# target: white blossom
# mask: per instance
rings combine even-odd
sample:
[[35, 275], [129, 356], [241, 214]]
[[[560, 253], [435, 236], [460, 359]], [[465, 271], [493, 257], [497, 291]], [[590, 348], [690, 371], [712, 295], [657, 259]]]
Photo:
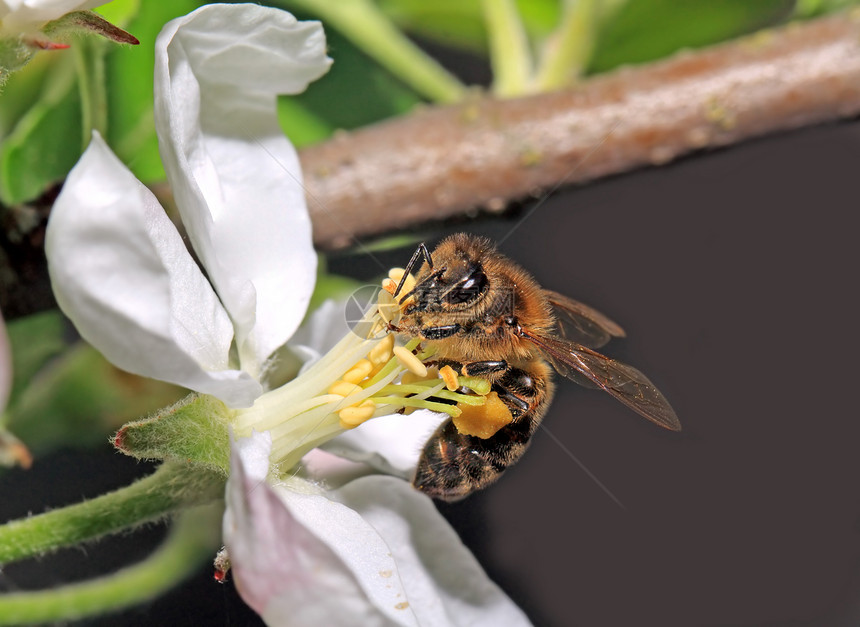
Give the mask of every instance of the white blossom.
[[[219, 398], [234, 410], [236, 440], [227, 489], [224, 534], [238, 588], [247, 602], [270, 624], [309, 625], [527, 625], [524, 615], [490, 580], [427, 498], [400, 478], [369, 474], [370, 466], [360, 465], [357, 477], [343, 482], [329, 469], [290, 472], [289, 454], [343, 431], [335, 422], [330, 433], [311, 435], [303, 422], [280, 411], [296, 400], [324, 393], [328, 372], [343, 372], [369, 344], [354, 335], [287, 386], [269, 391], [266, 376], [271, 354], [293, 336], [303, 317], [315, 281], [315, 261], [297, 154], [278, 128], [274, 95], [299, 92], [328, 69], [323, 30], [317, 22], [299, 22], [285, 12], [253, 5], [209, 5], [166, 25], [156, 43], [156, 124], [163, 161], [190, 242], [206, 273], [200, 269], [152, 193], [123, 166], [98, 135], [70, 174], [52, 212], [45, 245], [57, 301], [85, 338], [125, 371], [173, 382]], [[411, 436], [362, 435], [341, 447], [405, 476], [414, 465], [420, 445], [440, 420], [428, 411], [408, 417]], [[324, 418], [333, 413], [324, 406], [317, 412]], [[385, 453], [388, 444], [398, 455]]]

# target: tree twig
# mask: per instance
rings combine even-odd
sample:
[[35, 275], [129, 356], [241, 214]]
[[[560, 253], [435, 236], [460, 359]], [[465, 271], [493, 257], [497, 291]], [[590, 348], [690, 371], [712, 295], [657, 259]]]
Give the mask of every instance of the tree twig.
[[[355, 237], [373, 235], [482, 208], [500, 212], [512, 201], [566, 185], [649, 165], [658, 165], [696, 150], [730, 144], [768, 133], [855, 115], [860, 111], [860, 13], [852, 12], [766, 31], [738, 41], [589, 79], [574, 89], [513, 100], [499, 100], [478, 96], [458, 106], [421, 109], [408, 116], [349, 133], [300, 151], [317, 245], [325, 249], [350, 245]], [[24, 213], [38, 215], [31, 229], [5, 224], [2, 242], [5, 255], [0, 255], [0, 308], [11, 318], [53, 306], [41, 245], [48, 203], [38, 202]]]
[[317, 245], [328, 249], [352, 244], [353, 238], [407, 227], [416, 223], [445, 218], [480, 207], [493, 211], [503, 210], [509, 202], [565, 184], [575, 183], [648, 165], [658, 165], [695, 150], [730, 144], [763, 134], [858, 114], [860, 110], [860, 13], [854, 12], [766, 31], [705, 50], [681, 53], [667, 60], [590, 79], [574, 89], [513, 100], [477, 97], [461, 105], [424, 109], [407, 116], [349, 133], [300, 151]]

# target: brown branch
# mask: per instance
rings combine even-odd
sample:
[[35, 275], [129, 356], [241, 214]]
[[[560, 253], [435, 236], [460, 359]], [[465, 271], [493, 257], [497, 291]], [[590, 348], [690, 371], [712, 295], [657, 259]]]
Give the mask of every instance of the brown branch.
[[[694, 150], [733, 143], [766, 133], [854, 115], [860, 111], [860, 13], [855, 12], [763, 32], [745, 39], [588, 80], [576, 89], [503, 102], [480, 97], [459, 106], [422, 109], [408, 116], [337, 137], [301, 151], [317, 245], [330, 248], [351, 244], [353, 236], [371, 235], [480, 208], [499, 212], [511, 201], [549, 189], [643, 166], [663, 163]], [[42, 248], [45, 218], [55, 191], [50, 191], [43, 200], [21, 210], [25, 220], [8, 211], [0, 241], [0, 308], [11, 318], [53, 306]]]
[[683, 53], [667, 60], [594, 78], [574, 89], [509, 101], [481, 98], [455, 106], [422, 109], [414, 114], [349, 133], [301, 151], [316, 244], [324, 248], [350, 245], [353, 236], [371, 235], [453, 215], [481, 206], [495, 212], [514, 200], [564, 184], [580, 182], [646, 165], [658, 165], [695, 150], [729, 144], [763, 134], [857, 114], [860, 109], [860, 13], [854, 12], [758, 33], [747, 38], [700, 51]]

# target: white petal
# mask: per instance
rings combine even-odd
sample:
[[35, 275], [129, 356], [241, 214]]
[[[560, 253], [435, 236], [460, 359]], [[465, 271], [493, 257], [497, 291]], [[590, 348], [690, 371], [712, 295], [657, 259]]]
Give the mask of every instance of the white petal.
[[271, 452], [272, 440], [270, 432], [259, 432], [252, 430], [251, 436], [233, 441], [233, 451], [240, 456], [244, 472], [250, 480], [261, 481], [267, 477], [269, 470], [269, 456]]
[[[398, 611], [393, 607], [397, 602], [398, 580], [382, 575], [394, 572], [394, 563], [386, 547], [379, 542], [354, 546], [358, 551], [344, 557], [318, 536], [319, 531], [366, 536], [373, 533], [354, 512], [319, 495], [288, 494], [287, 498], [297, 503], [288, 509], [273, 489], [264, 481], [250, 478], [242, 463], [247, 452], [237, 455], [235, 447], [226, 494], [227, 507], [223, 530], [237, 587], [245, 601], [271, 625], [351, 627], [355, 626], [416, 625], [411, 612]], [[373, 601], [386, 603], [385, 610], [370, 602], [363, 576], [395, 584], [378, 592]], [[313, 519], [315, 527], [306, 525], [292, 512], [294, 508], [306, 513], [305, 518]], [[261, 448], [258, 441], [251, 448]]]
[[407, 416], [396, 414], [375, 418], [330, 440], [321, 447], [326, 451], [353, 461], [366, 463], [381, 471], [408, 479], [414, 475], [419, 455], [427, 441], [433, 433], [449, 416], [427, 410], [419, 410]]
[[151, 192], [115, 157], [97, 133], [87, 150], [70, 174], [51, 212], [45, 246], [53, 289], [61, 309], [75, 324], [81, 335], [117, 366], [130, 372], [163, 380], [216, 396], [233, 406], [248, 406], [262, 392], [259, 384], [245, 373], [228, 368], [228, 356], [233, 333], [232, 325], [212, 289], [188, 253], [180, 237]]
[[427, 497], [394, 477], [377, 476], [363, 477], [326, 496], [312, 485], [295, 479], [273, 488], [263, 481], [250, 479], [242, 463], [252, 449], [254, 457], [267, 456], [270, 444], [260, 438], [234, 457], [228, 486], [224, 533], [236, 581], [243, 598], [270, 624], [298, 626], [337, 625], [529, 625], [524, 615], [486, 576], [483, 570]]
[[335, 492], [337, 499], [361, 516], [362, 521], [378, 532], [393, 555], [409, 603], [422, 625], [461, 625], [465, 627], [498, 627], [531, 625], [525, 615], [490, 579], [444, 518], [438, 512], [430, 499], [399, 479], [380, 475], [373, 475], [353, 481]]
[[326, 71], [331, 61], [325, 55], [325, 38], [319, 22], [298, 22], [287, 12], [248, 4], [204, 6], [185, 17], [169, 22], [156, 42], [155, 109], [162, 158], [192, 243], [235, 325], [242, 367], [254, 373], [271, 353], [289, 339], [303, 318], [314, 284], [316, 264], [297, 153], [278, 127], [275, 105], [277, 93], [298, 93]]

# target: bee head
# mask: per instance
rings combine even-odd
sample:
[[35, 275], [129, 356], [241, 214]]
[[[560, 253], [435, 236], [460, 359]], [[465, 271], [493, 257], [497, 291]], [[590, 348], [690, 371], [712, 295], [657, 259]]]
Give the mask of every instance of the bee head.
[[[489, 282], [480, 262], [466, 258], [451, 259], [445, 266], [434, 269], [425, 277], [419, 280], [411, 295], [414, 301], [406, 310], [435, 312], [446, 311], [454, 308], [458, 309], [470, 306], [483, 296], [489, 286]], [[403, 301], [410, 295], [404, 295]]]

